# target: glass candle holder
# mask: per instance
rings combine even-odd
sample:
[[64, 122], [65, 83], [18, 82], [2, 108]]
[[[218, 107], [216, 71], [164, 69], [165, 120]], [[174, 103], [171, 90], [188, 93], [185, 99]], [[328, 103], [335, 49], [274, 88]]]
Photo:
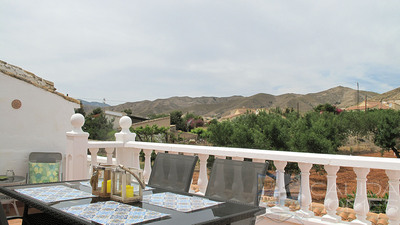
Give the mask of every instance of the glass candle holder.
[[90, 183], [92, 187], [92, 193], [93, 195], [97, 195], [101, 197], [110, 197], [111, 191], [111, 169], [116, 167], [113, 165], [99, 165], [97, 166], [93, 166], [93, 174], [90, 180]]
[[13, 178], [15, 175], [14, 171], [12, 170], [7, 170], [6, 175], [8, 178]]
[[143, 191], [145, 187], [144, 182], [143, 171], [139, 169], [129, 167], [125, 167], [121, 165], [111, 170], [111, 199], [122, 202], [134, 202], [141, 201], [143, 196]]

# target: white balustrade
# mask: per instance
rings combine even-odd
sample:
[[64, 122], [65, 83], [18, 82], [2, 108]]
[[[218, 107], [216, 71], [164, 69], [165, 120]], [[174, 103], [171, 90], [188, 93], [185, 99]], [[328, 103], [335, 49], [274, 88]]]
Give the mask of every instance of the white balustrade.
[[388, 216], [389, 220], [389, 224], [400, 224], [400, 198], [399, 187], [400, 171], [396, 170], [386, 170], [386, 173], [389, 178], [389, 197], [387, 206], [386, 211], [386, 215]]
[[232, 157], [232, 160], [243, 161], [244, 159], [244, 157]]
[[279, 161], [277, 160], [273, 162], [276, 168], [276, 179], [275, 196], [273, 196], [277, 198], [277, 205], [271, 209], [275, 212], [281, 212], [285, 210], [285, 202], [287, 195], [286, 196], [285, 181], [285, 174], [284, 174], [287, 163], [286, 161]]
[[114, 151], [114, 148], [105, 148], [106, 153], [107, 157], [107, 163], [108, 165], [112, 165], [112, 155]]
[[153, 150], [147, 149], [143, 149], [143, 150], [145, 157], [145, 162], [143, 174], [146, 184], [149, 180], [151, 172], [151, 154]]
[[89, 134], [81, 130], [85, 120], [81, 114], [74, 114], [71, 118], [70, 122], [74, 130], [66, 133], [67, 138], [66, 161], [66, 174], [65, 176], [66, 180], [83, 179], [87, 178], [89, 176], [89, 172], [87, 169], [87, 158], [88, 140]]
[[327, 187], [325, 199], [324, 204], [327, 214], [322, 217], [322, 221], [332, 222], [336, 222], [340, 220], [339, 216], [336, 215], [336, 209], [338, 208], [339, 204], [337, 193], [336, 179], [337, 175], [336, 175], [340, 167], [339, 166], [335, 166], [325, 165], [324, 167], [327, 173]]
[[99, 149], [97, 148], [89, 148], [89, 151], [91, 155], [91, 166], [95, 166], [98, 165], [97, 159], [98, 155], [97, 156]]
[[202, 154], [198, 154], [199, 159], [200, 163], [200, 167], [198, 181], [197, 181], [199, 189], [199, 192], [203, 194], [205, 193], [208, 184], [207, 165], [207, 160], [209, 156], [209, 155]]
[[[389, 198], [386, 212], [390, 224], [400, 224], [400, 195], [399, 190], [400, 168], [400, 160], [396, 159], [353, 156], [332, 155], [266, 150], [204, 146], [173, 144], [141, 142], [135, 141], [135, 135], [128, 130], [131, 124], [130, 118], [123, 117], [120, 121], [122, 131], [116, 134], [116, 141], [103, 142], [95, 141], [88, 141], [88, 134], [80, 130], [84, 122], [83, 116], [75, 115], [70, 119], [74, 129], [67, 133], [66, 176], [67, 180], [80, 179], [87, 179], [89, 174], [83, 168], [87, 168], [87, 159], [91, 160], [91, 165], [99, 163], [101, 157], [97, 157], [97, 151], [101, 148], [105, 148], [107, 155], [107, 163], [127, 163], [136, 168], [140, 168], [139, 153], [143, 150], [145, 157], [144, 176], [147, 183], [151, 170], [151, 154], [153, 150], [157, 153], [162, 152], [167, 152], [175, 154], [195, 155], [199, 156], [199, 175], [198, 180], [199, 194], [204, 194], [208, 185], [207, 160], [211, 154], [217, 158], [223, 158], [230, 157], [234, 160], [241, 160], [248, 158], [256, 162], [274, 161], [276, 168], [276, 188], [279, 199], [278, 204], [274, 207], [267, 210], [273, 213], [277, 208], [275, 222], [270, 220], [263, 220], [256, 224], [371, 224], [365, 219], [369, 209], [367, 196], [366, 177], [370, 169], [380, 169], [385, 170], [389, 178]], [[336, 182], [336, 175], [340, 167], [352, 167], [357, 175], [357, 190], [354, 209], [357, 215], [357, 219], [351, 222], [342, 223], [336, 214], [336, 210], [339, 206]], [[324, 204], [327, 214], [322, 217], [315, 217], [309, 209], [311, 205], [310, 176], [310, 170], [313, 164], [324, 165], [327, 175], [327, 189]], [[286, 197], [284, 174], [287, 162], [297, 162], [301, 171], [301, 179], [299, 199], [300, 210], [295, 213], [290, 212], [284, 205]], [[293, 214], [293, 218], [285, 218], [282, 222], [282, 213]], [[115, 150], [117, 158], [115, 162], [111, 157]], [[92, 157], [86, 155], [88, 148]]]
[[312, 164], [308, 163], [298, 163], [298, 165], [301, 171], [301, 184], [299, 196], [299, 201], [301, 209], [297, 212], [297, 215], [301, 217], [311, 217], [313, 214], [309, 209], [312, 200], [310, 186], [309, 180], [310, 172], [311, 167], [312, 169]]
[[357, 179], [357, 189], [356, 196], [354, 204], [354, 211], [356, 212], [357, 218], [357, 219], [352, 221], [351, 224], [358, 225], [370, 224], [370, 223], [367, 219], [367, 214], [369, 210], [369, 205], [367, 197], [367, 178], [366, 178], [370, 170], [369, 168], [353, 168], [353, 169], [357, 176], [356, 181]]

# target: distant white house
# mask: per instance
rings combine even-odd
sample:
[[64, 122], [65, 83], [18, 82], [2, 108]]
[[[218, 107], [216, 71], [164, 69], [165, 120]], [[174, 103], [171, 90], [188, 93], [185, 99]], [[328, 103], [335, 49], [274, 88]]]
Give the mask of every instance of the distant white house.
[[126, 115], [125, 113], [112, 111], [107, 110], [103, 113], [105, 113], [105, 118], [106, 116], [107, 120], [113, 122], [113, 129], [117, 129], [120, 128], [119, 121], [120, 120], [122, 116]]
[[57, 92], [53, 83], [37, 76], [21, 68], [0, 61], [0, 144], [0, 174], [5, 174], [7, 169], [13, 169], [16, 175], [21, 175], [25, 176], [27, 172], [28, 157], [30, 152], [39, 151], [46, 152], [51, 151], [63, 153], [65, 155], [67, 141], [66, 138], [66, 132], [72, 130], [70, 119], [74, 113], [74, 109], [80, 107], [78, 100], [69, 97]]

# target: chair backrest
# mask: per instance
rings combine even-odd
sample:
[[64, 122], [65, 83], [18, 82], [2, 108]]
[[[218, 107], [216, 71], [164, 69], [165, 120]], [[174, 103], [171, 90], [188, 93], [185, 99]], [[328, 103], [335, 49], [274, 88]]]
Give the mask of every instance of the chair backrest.
[[268, 162], [262, 163], [258, 163], [247, 161], [241, 161], [225, 159], [215, 159], [206, 191], [205, 196], [225, 201], [230, 200], [258, 206], [259, 202], [259, 198], [263, 187], [266, 173], [268, 166]]
[[29, 156], [29, 166], [28, 179], [28, 183], [38, 183], [57, 182], [61, 180], [61, 176], [62, 168], [61, 170], [62, 162], [62, 154], [58, 152], [31, 152]]
[[149, 186], [153, 187], [166, 189], [183, 192], [188, 192], [189, 190], [195, 166], [198, 160], [198, 156], [193, 156], [174, 154], [158, 153], [155, 159], [148, 183]]
[[8, 223], [7, 218], [2, 205], [0, 205], [0, 225], [8, 225]]

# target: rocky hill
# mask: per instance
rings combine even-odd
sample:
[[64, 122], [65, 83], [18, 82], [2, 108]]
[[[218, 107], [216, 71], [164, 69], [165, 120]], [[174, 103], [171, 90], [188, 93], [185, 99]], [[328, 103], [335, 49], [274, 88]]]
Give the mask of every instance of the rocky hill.
[[384, 93], [379, 95], [374, 96], [371, 100], [380, 101], [398, 100], [400, 100], [400, 87], [395, 89]]
[[[262, 93], [247, 97], [240, 96], [224, 97], [173, 97], [166, 99], [159, 99], [152, 101], [129, 102], [115, 106], [106, 107], [106, 109], [117, 111], [122, 111], [126, 109], [131, 109], [134, 115], [141, 116], [147, 116], [151, 114], [167, 114], [175, 110], [179, 110], [183, 112], [192, 112], [198, 115], [213, 117], [218, 117], [226, 115], [230, 111], [239, 108], [272, 108], [279, 107], [283, 109], [288, 108], [292, 108], [297, 109], [297, 106], [302, 113], [311, 110], [318, 105], [328, 103], [336, 105], [341, 108], [343, 108], [357, 104], [357, 90], [345, 87], [339, 86], [321, 92], [302, 95], [290, 93], [276, 96]], [[365, 91], [359, 91], [359, 102], [363, 101], [366, 96], [370, 99], [378, 95], [377, 93]]]

